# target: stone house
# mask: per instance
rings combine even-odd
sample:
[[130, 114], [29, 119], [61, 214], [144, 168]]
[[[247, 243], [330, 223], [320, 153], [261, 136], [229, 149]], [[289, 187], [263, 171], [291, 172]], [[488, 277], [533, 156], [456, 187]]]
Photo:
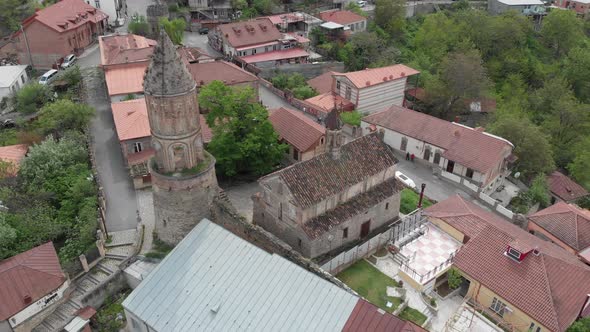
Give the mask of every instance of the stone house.
[[286, 154], [287, 161], [295, 162], [308, 160], [316, 156], [325, 152], [325, 127], [308, 117], [300, 111], [282, 108], [269, 110], [270, 115], [269, 120], [278, 134], [281, 141], [289, 144], [289, 149]]
[[366, 31], [367, 27], [367, 18], [348, 10], [327, 10], [319, 13], [319, 17], [322, 21], [329, 22], [333, 22], [339, 24], [343, 26], [345, 31], [350, 31], [352, 34], [364, 31]]
[[469, 188], [475, 191], [482, 190], [486, 193], [490, 193], [503, 183], [504, 179], [509, 173], [509, 166], [515, 159], [512, 153], [514, 146], [508, 141], [502, 138], [485, 132], [483, 128], [472, 128], [452, 122], [447, 121], [422, 113], [397, 106], [392, 106], [388, 109], [364, 117], [361, 122], [361, 127], [364, 134], [384, 129], [385, 142], [401, 155], [413, 154], [418, 162], [422, 162], [450, 178], [464, 179], [469, 182]]
[[96, 41], [99, 36], [106, 32], [108, 15], [80, 0], [63, 0], [37, 11], [30, 17], [23, 21], [23, 29], [15, 34], [16, 50], [21, 64], [29, 64], [36, 68], [50, 68], [56, 65], [64, 57], [72, 53], [79, 54], [87, 47]]
[[258, 180], [263, 191], [254, 195], [253, 222], [270, 232], [307, 257], [314, 258], [332, 252], [336, 252], [344, 246], [368, 237], [397, 219], [399, 214], [400, 192], [404, 187], [394, 178], [396, 160], [392, 151], [377, 134], [368, 135], [343, 145], [344, 139], [336, 111], [331, 111], [326, 120], [326, 146], [327, 152], [268, 175]]
[[558, 171], [555, 171], [546, 177], [547, 182], [552, 199], [552, 203], [563, 201], [569, 203], [573, 203], [590, 195], [590, 193], [583, 187], [564, 174]]

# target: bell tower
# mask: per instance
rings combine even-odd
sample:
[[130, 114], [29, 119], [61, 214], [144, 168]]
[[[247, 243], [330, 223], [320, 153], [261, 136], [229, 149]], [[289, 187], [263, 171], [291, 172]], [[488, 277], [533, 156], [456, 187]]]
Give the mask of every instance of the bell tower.
[[144, 77], [144, 90], [152, 139], [152, 144], [155, 150], [155, 156], [149, 164], [152, 177], [156, 232], [159, 238], [169, 244], [176, 245], [202, 218], [210, 217], [210, 205], [218, 190], [215, 172], [215, 159], [204, 150], [196, 90], [196, 84], [188, 70], [178, 55], [175, 47], [162, 28], [149, 66]]

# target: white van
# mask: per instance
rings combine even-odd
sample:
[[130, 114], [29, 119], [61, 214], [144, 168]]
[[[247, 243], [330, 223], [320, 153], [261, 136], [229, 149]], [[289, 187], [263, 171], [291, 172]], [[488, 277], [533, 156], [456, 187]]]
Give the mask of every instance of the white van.
[[45, 85], [49, 83], [54, 80], [58, 72], [57, 70], [53, 69], [52, 69], [43, 74], [39, 80], [39, 84]]

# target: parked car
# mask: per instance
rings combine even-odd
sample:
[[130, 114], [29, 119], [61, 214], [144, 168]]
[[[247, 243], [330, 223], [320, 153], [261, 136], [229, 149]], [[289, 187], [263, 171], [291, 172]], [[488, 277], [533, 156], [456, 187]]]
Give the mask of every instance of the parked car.
[[395, 173], [395, 177], [407, 186], [415, 190], [416, 189], [416, 185], [414, 181], [401, 172], [400, 171], [396, 171]]
[[367, 4], [367, 1], [364, 1], [360, 0], [362, 1], [357, 1], [357, 5], [362, 8], [363, 6], [364, 8]]
[[199, 29], [199, 34], [204, 35], [209, 33], [209, 28], [205, 27], [203, 27]]
[[74, 54], [70, 54], [64, 58], [64, 60], [61, 65], [62, 70], [63, 69], [66, 69], [70, 67], [75, 63], [77, 59], [75, 55]]
[[54, 69], [52, 69], [43, 74], [39, 80], [39, 84], [45, 85], [50, 83], [51, 82], [56, 78], [58, 71]]

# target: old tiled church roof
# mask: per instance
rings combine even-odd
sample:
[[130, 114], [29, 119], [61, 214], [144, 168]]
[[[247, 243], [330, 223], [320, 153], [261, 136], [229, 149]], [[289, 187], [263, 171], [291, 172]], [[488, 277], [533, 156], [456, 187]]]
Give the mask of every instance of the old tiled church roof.
[[159, 37], [158, 42], [154, 49], [152, 60], [147, 70], [144, 80], [144, 90], [147, 94], [154, 95], [171, 95], [182, 94], [187, 92], [194, 88], [196, 84], [192, 76], [180, 58], [175, 47], [165, 31], [162, 30]]
[[392, 150], [375, 133], [357, 139], [341, 147], [340, 159], [332, 159], [329, 154], [324, 153], [309, 160], [295, 164], [276, 173], [287, 186], [292, 194], [298, 206], [303, 207], [308, 207], [342, 191], [355, 184], [392, 166], [397, 163]]
[[398, 180], [392, 178], [376, 186], [367, 192], [360, 194], [343, 204], [339, 205], [334, 209], [314, 218], [303, 224], [303, 230], [311, 239], [315, 239], [341, 223], [377, 204], [390, 197], [396, 193], [401, 191], [404, 187]]

